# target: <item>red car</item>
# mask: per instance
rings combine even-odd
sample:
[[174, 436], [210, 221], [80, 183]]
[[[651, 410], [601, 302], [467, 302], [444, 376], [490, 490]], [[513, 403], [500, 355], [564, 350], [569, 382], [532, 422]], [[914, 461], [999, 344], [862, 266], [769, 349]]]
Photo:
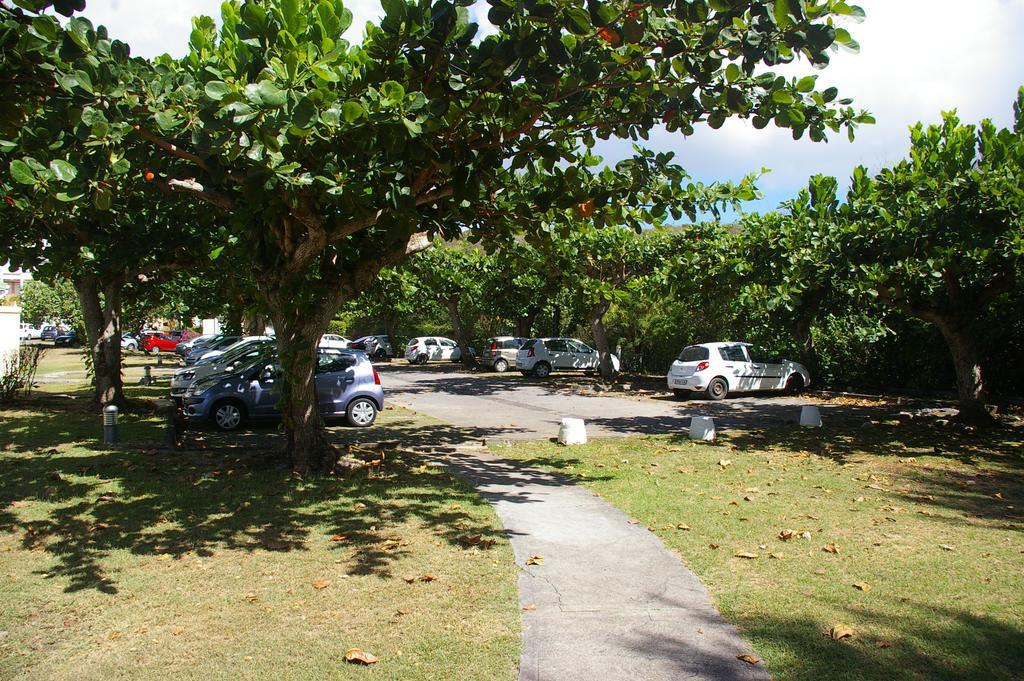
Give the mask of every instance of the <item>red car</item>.
[[142, 336], [141, 343], [141, 349], [148, 353], [158, 354], [161, 352], [173, 352], [180, 341], [180, 338], [175, 338], [165, 334], [155, 333], [147, 333]]

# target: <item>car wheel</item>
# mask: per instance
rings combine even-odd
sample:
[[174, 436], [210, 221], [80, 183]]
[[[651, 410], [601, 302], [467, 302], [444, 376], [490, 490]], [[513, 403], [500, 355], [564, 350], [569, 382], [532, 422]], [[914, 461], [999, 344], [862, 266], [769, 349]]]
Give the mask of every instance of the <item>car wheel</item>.
[[213, 410], [213, 421], [216, 427], [222, 431], [234, 431], [239, 429], [245, 421], [245, 409], [237, 402], [229, 400], [220, 402], [214, 405]]
[[509, 366], [508, 362], [503, 358], [500, 358], [495, 361], [493, 366], [494, 370], [500, 373], [506, 372], [508, 370]]
[[429, 358], [426, 354], [422, 354], [418, 356], [417, 361], [418, 364], [423, 365], [427, 364]]
[[551, 372], [551, 367], [548, 363], [544, 362], [540, 362], [536, 364], [533, 370], [534, 376], [541, 378], [545, 378], [549, 376]]
[[705, 392], [708, 399], [715, 400], [723, 400], [728, 394], [728, 385], [724, 378], [716, 377], [709, 383]]
[[798, 374], [794, 374], [789, 377], [785, 385], [785, 392], [792, 395], [796, 395], [803, 391], [805, 384], [802, 375]]
[[373, 424], [377, 415], [377, 408], [375, 403], [369, 398], [362, 397], [354, 400], [349, 404], [346, 413], [346, 419], [349, 425], [356, 427], [366, 427]]
[[149, 351], [153, 354], [155, 354], [159, 355], [161, 353], [161, 349], [159, 346], [155, 346]]
[[674, 389], [673, 392], [674, 396], [679, 399], [684, 400], [688, 399], [691, 395], [691, 391], [682, 389]]
[[373, 355], [374, 359], [383, 360], [387, 358], [387, 352], [383, 348], [379, 348]]
[[132, 351], [137, 351], [138, 347], [136, 343], [129, 343], [126, 348], [127, 350]]

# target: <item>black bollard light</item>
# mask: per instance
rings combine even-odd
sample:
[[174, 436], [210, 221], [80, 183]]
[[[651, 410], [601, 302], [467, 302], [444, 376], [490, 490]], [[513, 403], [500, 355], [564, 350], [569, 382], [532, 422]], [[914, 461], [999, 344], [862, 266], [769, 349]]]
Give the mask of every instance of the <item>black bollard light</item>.
[[113, 445], [118, 443], [118, 406], [111, 404], [103, 408], [103, 443], [106, 445]]

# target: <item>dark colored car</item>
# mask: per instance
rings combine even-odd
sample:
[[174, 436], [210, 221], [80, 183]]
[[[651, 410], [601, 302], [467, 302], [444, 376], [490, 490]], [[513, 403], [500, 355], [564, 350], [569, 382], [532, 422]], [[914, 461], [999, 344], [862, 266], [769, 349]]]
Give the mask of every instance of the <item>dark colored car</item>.
[[59, 335], [54, 338], [54, 347], [78, 347], [80, 344], [80, 339], [76, 331], [72, 328], [68, 333]]
[[52, 325], [45, 325], [42, 329], [40, 335], [40, 340], [55, 340], [58, 335], [60, 334], [56, 326]]
[[[219, 430], [231, 431], [239, 429], [248, 421], [275, 420], [282, 416], [277, 406], [281, 396], [281, 369], [277, 363], [258, 362], [237, 372], [216, 374], [196, 381], [189, 386], [184, 396], [185, 414], [192, 423], [213, 423]], [[316, 390], [320, 413], [324, 418], [343, 417], [350, 426], [363, 427], [372, 425], [384, 404], [384, 393], [379, 375], [364, 352], [343, 349], [323, 348], [318, 351], [318, 362], [315, 378]]]

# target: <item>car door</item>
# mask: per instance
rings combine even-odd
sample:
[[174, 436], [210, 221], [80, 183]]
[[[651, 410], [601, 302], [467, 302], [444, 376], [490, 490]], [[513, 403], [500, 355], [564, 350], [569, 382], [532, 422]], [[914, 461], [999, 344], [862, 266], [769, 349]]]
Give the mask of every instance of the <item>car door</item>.
[[247, 389], [249, 398], [249, 403], [253, 417], [258, 418], [266, 418], [278, 414], [277, 404], [281, 396], [281, 391], [279, 369], [277, 365], [269, 363], [261, 367], [257, 367], [249, 376]]
[[723, 362], [723, 369], [728, 377], [731, 392], [743, 392], [757, 389], [757, 382], [752, 364], [747, 353], [746, 346], [737, 344], [721, 347], [720, 352]]
[[565, 339], [557, 338], [545, 340], [544, 343], [548, 361], [554, 369], [571, 369], [573, 364], [574, 359], [570, 351], [567, 343]]
[[450, 360], [452, 359], [458, 346], [455, 342], [449, 339], [439, 339], [439, 345], [441, 349], [441, 359]]
[[354, 367], [356, 359], [352, 356], [341, 352], [320, 351], [318, 355], [318, 359], [315, 380], [319, 408], [322, 415], [330, 415], [343, 413], [347, 402], [347, 394], [351, 389], [355, 380]]
[[573, 357], [573, 368], [583, 370], [588, 370], [597, 368], [599, 364], [599, 357], [597, 351], [581, 342], [573, 340], [568, 340], [567, 344]]
[[751, 346], [747, 349], [750, 353], [755, 375], [758, 377], [758, 390], [778, 390], [784, 387], [783, 365], [781, 360], [774, 357], [762, 348], [757, 346]]

